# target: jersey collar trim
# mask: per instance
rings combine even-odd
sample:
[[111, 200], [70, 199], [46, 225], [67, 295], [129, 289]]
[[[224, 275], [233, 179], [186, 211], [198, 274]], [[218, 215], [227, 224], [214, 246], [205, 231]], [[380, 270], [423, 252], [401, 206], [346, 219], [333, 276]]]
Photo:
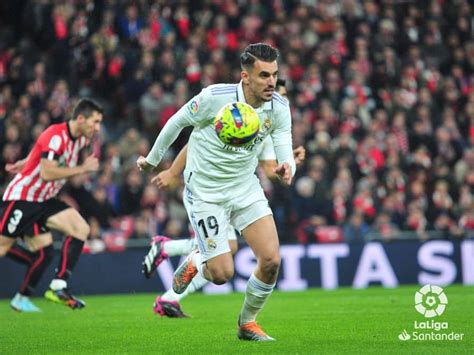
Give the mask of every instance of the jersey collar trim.
[[76, 140], [75, 136], [74, 138], [70, 129], [69, 121], [67, 121], [66, 124], [68, 134], [72, 141], [75, 141]]
[[[240, 81], [236, 89], [236, 97], [237, 101], [247, 103], [244, 95], [243, 88], [243, 83], [244, 82]], [[273, 97], [272, 100], [267, 102], [264, 102], [263, 105], [258, 108], [257, 109], [257, 110], [261, 110], [270, 111], [273, 109]]]

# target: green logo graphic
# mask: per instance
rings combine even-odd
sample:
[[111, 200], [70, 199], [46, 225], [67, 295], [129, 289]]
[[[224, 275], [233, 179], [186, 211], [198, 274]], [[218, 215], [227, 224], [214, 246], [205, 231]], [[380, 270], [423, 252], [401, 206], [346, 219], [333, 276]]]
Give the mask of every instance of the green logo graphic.
[[411, 336], [406, 330], [405, 328], [401, 333], [402, 334], [399, 334], [398, 338], [403, 341], [406, 341], [411, 339]]
[[415, 309], [426, 318], [431, 318], [442, 315], [445, 310], [448, 300], [446, 295], [441, 287], [427, 284], [427, 285], [423, 286], [420, 290], [415, 293]]

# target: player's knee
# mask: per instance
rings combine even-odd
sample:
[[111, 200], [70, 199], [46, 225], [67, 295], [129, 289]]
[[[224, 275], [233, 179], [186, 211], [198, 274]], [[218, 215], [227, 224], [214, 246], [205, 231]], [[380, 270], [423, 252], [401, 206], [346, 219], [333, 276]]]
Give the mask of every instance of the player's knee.
[[78, 239], [85, 241], [88, 237], [90, 233], [90, 227], [86, 222], [82, 222], [74, 225], [73, 230], [74, 228], [73, 234], [72, 236], [77, 238]]
[[209, 271], [212, 277], [212, 282], [215, 284], [220, 285], [224, 284], [230, 280], [233, 276], [234, 272], [233, 268], [227, 267], [228, 268], [225, 267], [221, 268], [217, 268], [209, 269]]
[[85, 241], [88, 237], [90, 233], [90, 227], [87, 223], [83, 223], [80, 228], [80, 238]]
[[260, 263], [262, 272], [269, 277], [274, 277], [278, 273], [281, 261], [280, 255], [276, 254], [278, 255], [269, 256], [269, 257], [262, 258]]
[[228, 282], [233, 276], [233, 272], [229, 272], [231, 273], [220, 273], [216, 275], [213, 275], [213, 283], [217, 285], [222, 285]]

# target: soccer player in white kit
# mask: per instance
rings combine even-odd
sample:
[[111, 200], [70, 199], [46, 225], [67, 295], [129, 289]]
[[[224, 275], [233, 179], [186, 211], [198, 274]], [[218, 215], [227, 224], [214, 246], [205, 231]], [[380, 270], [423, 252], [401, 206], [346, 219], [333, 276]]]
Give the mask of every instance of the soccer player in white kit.
[[[165, 125], [148, 156], [138, 158], [137, 165], [141, 170], [150, 171], [156, 167], [169, 147], [185, 126], [194, 126], [188, 145], [188, 154], [184, 176], [186, 188], [185, 205], [198, 239], [199, 252], [191, 254], [176, 275], [173, 287], [177, 293], [183, 292], [199, 269], [206, 279], [216, 284], [224, 284], [234, 275], [233, 260], [227, 239], [228, 231], [233, 226], [239, 230], [256, 256], [257, 266], [247, 284], [246, 296], [238, 322], [238, 338], [245, 340], [264, 341], [275, 340], [263, 331], [255, 320], [273, 290], [277, 277], [280, 261], [278, 236], [272, 214], [258, 179], [254, 172], [257, 164], [256, 149], [269, 134], [272, 138], [278, 163], [275, 171], [286, 184], [290, 185], [296, 169], [292, 151], [291, 116], [288, 101], [274, 92], [278, 73], [277, 50], [266, 44], [259, 43], [248, 46], [241, 55], [241, 82], [237, 84], [222, 84], [212, 85], [204, 89], [177, 112]], [[236, 101], [245, 102], [252, 106], [260, 117], [261, 125], [257, 138], [251, 143], [242, 147], [229, 146], [221, 142], [214, 130], [213, 119], [223, 105]]]
[[[160, 264], [165, 260], [173, 256], [188, 255], [193, 249], [197, 248], [196, 238], [182, 239], [171, 239], [165, 236], [158, 235], [152, 238], [151, 246], [143, 261], [143, 273], [145, 277], [150, 278]], [[180, 303], [184, 298], [200, 289], [209, 282], [199, 272], [183, 293], [177, 294], [172, 288], [168, 290], [162, 295], [157, 296], [153, 305], [153, 311], [159, 315], [174, 318], [180, 318], [189, 317], [181, 309]], [[187, 145], [179, 153], [174, 160], [170, 168], [160, 172], [159, 174], [152, 178], [151, 182], [156, 184], [161, 189], [167, 189], [171, 186], [177, 183], [185, 167], [187, 152]], [[277, 163], [272, 141], [270, 137], [267, 137], [259, 148], [257, 156], [260, 167], [267, 178], [271, 179], [275, 178], [273, 170]], [[228, 240], [230, 248], [233, 255], [238, 251], [237, 233], [233, 230], [229, 230]], [[305, 148], [301, 146], [293, 150], [295, 162], [298, 167], [305, 159]]]

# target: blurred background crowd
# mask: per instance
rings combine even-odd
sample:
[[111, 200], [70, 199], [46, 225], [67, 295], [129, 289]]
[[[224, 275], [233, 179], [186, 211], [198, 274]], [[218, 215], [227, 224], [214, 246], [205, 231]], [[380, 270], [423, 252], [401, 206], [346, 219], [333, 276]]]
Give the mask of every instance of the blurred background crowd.
[[[266, 42], [280, 49], [280, 77], [285, 79], [292, 111], [294, 146], [303, 145], [307, 151], [307, 161], [298, 172], [293, 187], [286, 188], [262, 176], [262, 183], [271, 202], [283, 242], [365, 241], [375, 239], [390, 240], [398, 238], [465, 238], [474, 234], [474, 70], [473, 7], [468, 0], [433, 1], [370, 0], [205, 0], [201, 1], [129, 0], [2, 0], [0, 6], [0, 193], [12, 177], [5, 172], [4, 165], [25, 157], [37, 137], [48, 125], [66, 120], [74, 103], [81, 97], [92, 97], [103, 105], [106, 112], [103, 130], [89, 151], [100, 157], [101, 169], [97, 175], [74, 177], [61, 196], [78, 209], [92, 225], [92, 250], [119, 249], [136, 240], [146, 240], [158, 233], [176, 238], [189, 236], [190, 231], [181, 199], [183, 183], [162, 192], [135, 168], [136, 157], [146, 154], [166, 121], [201, 88], [218, 82], [238, 82], [240, 78], [239, 54], [249, 43]], [[189, 129], [181, 135], [162, 164], [165, 169], [187, 140]]]

